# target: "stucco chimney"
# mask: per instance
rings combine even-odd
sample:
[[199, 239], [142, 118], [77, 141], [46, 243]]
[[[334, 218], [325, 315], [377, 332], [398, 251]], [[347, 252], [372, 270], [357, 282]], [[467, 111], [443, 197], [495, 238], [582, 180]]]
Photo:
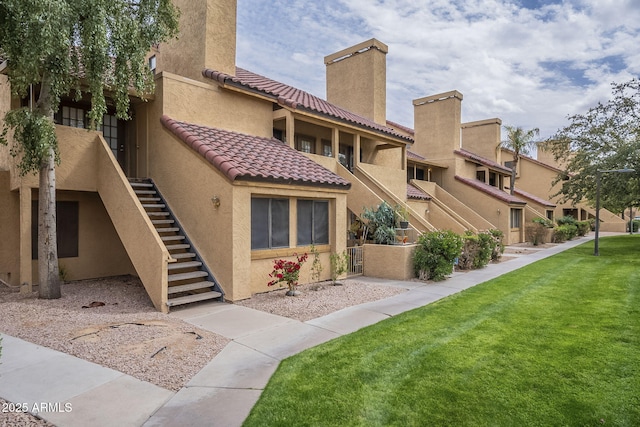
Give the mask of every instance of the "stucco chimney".
[[463, 148], [485, 158], [494, 160], [501, 164], [501, 151], [497, 151], [497, 147], [501, 141], [501, 130], [502, 120], [498, 118], [492, 118], [492, 119], [470, 122], [462, 124], [462, 140], [461, 144]]
[[324, 61], [326, 66], [326, 84], [327, 100], [338, 106], [372, 120], [379, 124], [386, 125], [386, 55], [388, 51], [388, 46], [376, 39], [372, 39], [325, 57]]
[[236, 56], [236, 26], [237, 0], [173, 0], [174, 4], [181, 10], [179, 39], [160, 45], [156, 61], [157, 67], [156, 72], [166, 71], [194, 79], [202, 79], [202, 70], [206, 68], [226, 73], [235, 76]]
[[415, 142], [410, 150], [430, 159], [450, 159], [454, 157], [453, 151], [460, 149], [461, 137], [461, 106], [463, 95], [456, 90], [444, 93], [413, 100], [414, 113]]

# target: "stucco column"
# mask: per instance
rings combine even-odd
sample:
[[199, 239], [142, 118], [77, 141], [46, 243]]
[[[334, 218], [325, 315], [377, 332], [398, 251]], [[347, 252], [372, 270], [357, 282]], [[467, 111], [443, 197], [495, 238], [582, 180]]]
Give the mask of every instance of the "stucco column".
[[339, 161], [339, 129], [334, 127], [332, 130], [332, 154], [334, 158], [337, 161]]
[[32, 249], [31, 240], [32, 242], [31, 229], [32, 207], [31, 188], [23, 185], [19, 189], [20, 197], [20, 232], [19, 230], [20, 252], [19, 256], [20, 262], [20, 273], [19, 281], [21, 285], [20, 289], [21, 293], [31, 293], [33, 280], [32, 273]]
[[288, 145], [292, 148], [295, 148], [295, 120], [292, 113], [288, 110], [285, 115], [286, 131], [286, 137]]
[[355, 134], [354, 141], [354, 154], [353, 152], [354, 160], [354, 168], [360, 167], [359, 166], [360, 161], [361, 141], [360, 134]]

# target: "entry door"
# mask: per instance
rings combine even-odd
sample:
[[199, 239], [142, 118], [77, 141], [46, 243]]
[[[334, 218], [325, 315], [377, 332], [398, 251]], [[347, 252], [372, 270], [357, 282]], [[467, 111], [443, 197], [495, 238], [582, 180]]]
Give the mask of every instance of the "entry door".
[[109, 145], [115, 157], [123, 170], [126, 171], [126, 161], [125, 140], [122, 122], [118, 120], [115, 115], [104, 114], [103, 118], [102, 131], [104, 138]]

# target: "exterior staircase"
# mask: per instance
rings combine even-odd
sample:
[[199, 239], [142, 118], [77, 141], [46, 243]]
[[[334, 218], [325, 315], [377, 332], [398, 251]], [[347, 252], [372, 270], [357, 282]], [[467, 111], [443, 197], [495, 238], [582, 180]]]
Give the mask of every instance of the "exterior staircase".
[[200, 301], [213, 299], [223, 301], [224, 295], [222, 290], [215, 278], [203, 261], [159, 191], [151, 179], [130, 179], [130, 183], [134, 191], [160, 236], [170, 254], [177, 261], [168, 265], [168, 300], [167, 304], [169, 307]]

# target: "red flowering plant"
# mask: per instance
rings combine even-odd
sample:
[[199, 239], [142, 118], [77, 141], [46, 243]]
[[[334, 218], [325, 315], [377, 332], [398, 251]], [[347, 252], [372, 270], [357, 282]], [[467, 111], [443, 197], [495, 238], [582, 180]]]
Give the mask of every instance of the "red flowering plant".
[[277, 260], [274, 260], [274, 270], [268, 275], [273, 279], [266, 285], [271, 286], [284, 282], [288, 285], [289, 290], [288, 295], [293, 294], [298, 283], [301, 266], [307, 259], [308, 256], [306, 252], [303, 256], [299, 256], [295, 253], [296, 261], [289, 261], [281, 259]]

